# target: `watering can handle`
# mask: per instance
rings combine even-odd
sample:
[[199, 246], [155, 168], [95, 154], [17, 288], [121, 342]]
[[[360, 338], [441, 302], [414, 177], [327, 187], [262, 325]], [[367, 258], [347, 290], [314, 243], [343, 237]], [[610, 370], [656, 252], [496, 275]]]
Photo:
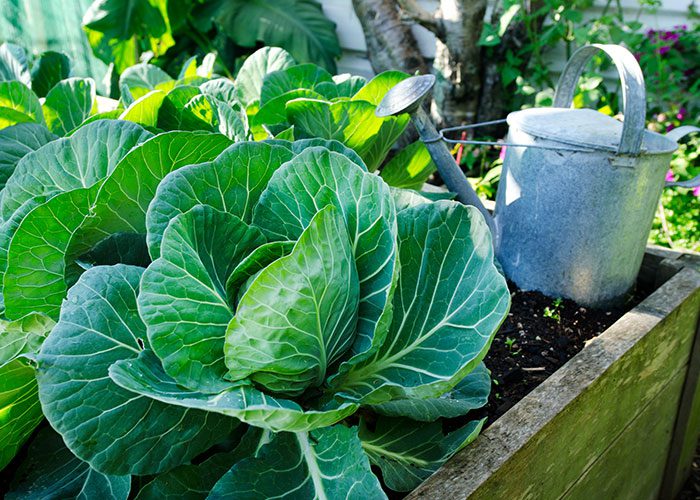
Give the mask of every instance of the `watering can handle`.
[[[665, 137], [677, 142], [688, 134], [700, 132], [700, 128], [693, 126], [681, 126], [667, 133]], [[666, 182], [665, 186], [668, 187], [678, 186], [676, 187], [692, 188], [700, 186], [700, 175], [698, 175], [691, 179], [684, 181], [670, 182]]]
[[571, 107], [576, 87], [580, 76], [587, 62], [599, 51], [605, 52], [616, 65], [621, 82], [622, 94], [622, 110], [625, 114], [621, 138], [617, 154], [635, 156], [639, 154], [645, 129], [646, 107], [646, 97], [644, 79], [641, 69], [633, 54], [620, 45], [606, 44], [594, 44], [584, 46], [577, 50], [568, 61], [560, 77], [554, 96], [553, 106], [566, 108]]

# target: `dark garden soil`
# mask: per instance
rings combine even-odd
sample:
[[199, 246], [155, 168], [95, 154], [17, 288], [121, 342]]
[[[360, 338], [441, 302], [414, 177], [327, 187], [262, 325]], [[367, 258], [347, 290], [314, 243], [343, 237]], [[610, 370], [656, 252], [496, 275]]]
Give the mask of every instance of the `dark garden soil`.
[[594, 309], [582, 307], [569, 300], [552, 299], [537, 292], [522, 292], [510, 284], [512, 305], [508, 316], [495, 338], [484, 363], [492, 373], [493, 384], [489, 402], [484, 411], [488, 418], [487, 425], [494, 421], [541, 383], [582, 349], [588, 341], [598, 336], [645, 297], [644, 293], [637, 293], [624, 307], [612, 309]]

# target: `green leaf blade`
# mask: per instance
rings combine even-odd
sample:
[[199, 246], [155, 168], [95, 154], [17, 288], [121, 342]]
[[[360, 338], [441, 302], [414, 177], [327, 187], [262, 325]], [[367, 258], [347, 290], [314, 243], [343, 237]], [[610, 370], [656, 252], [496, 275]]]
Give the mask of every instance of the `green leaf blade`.
[[233, 381], [248, 378], [276, 393], [298, 394], [311, 386], [319, 386], [324, 382], [328, 370], [354, 342], [359, 296], [359, 284], [347, 232], [343, 218], [335, 207], [327, 206], [316, 214], [302, 234], [291, 253], [268, 266], [257, 276], [239, 302], [236, 314], [227, 329], [224, 352], [229, 376]]
[[135, 359], [126, 359], [118, 361], [109, 368], [109, 376], [117, 385], [133, 393], [142, 395], [169, 405], [191, 409], [198, 409], [235, 418], [248, 424], [275, 432], [287, 431], [292, 432], [300, 432], [330, 426], [353, 414], [359, 406], [353, 403], [333, 403], [319, 409], [303, 408], [294, 401], [268, 395], [249, 385], [231, 385], [229, 389], [213, 394], [189, 390], [176, 383], [174, 379], [166, 374], [159, 359], [150, 350], [145, 350]]
[[224, 335], [233, 315], [225, 290], [226, 282], [236, 266], [250, 251], [266, 241], [261, 232], [243, 222], [236, 216], [205, 205], [197, 206], [172, 220], [165, 231], [161, 248], [161, 256], [148, 267], [143, 276], [138, 302], [140, 313], [147, 327], [149, 340], [154, 351], [162, 361], [166, 372], [182, 385], [191, 389], [216, 393], [229, 385], [223, 378], [226, 373], [224, 362]]
[[48, 93], [43, 106], [43, 110], [47, 125], [50, 131], [60, 136], [67, 135], [82, 124], [92, 114], [97, 113], [96, 90], [94, 81], [90, 79], [70, 78], [58, 82]]
[[[106, 474], [153, 474], [184, 463], [228, 434], [235, 425], [234, 421], [200, 412], [157, 403], [148, 398], [136, 396], [113, 383], [107, 373], [113, 362], [136, 358], [148, 341], [145, 327], [137, 312], [136, 298], [143, 269], [130, 266], [118, 265], [107, 267], [97, 267], [87, 271], [70, 291], [63, 308], [60, 320], [44, 344], [38, 358], [39, 369], [37, 375], [42, 408], [51, 425], [60, 433], [71, 451], [97, 470]], [[101, 429], [111, 429], [108, 434]]]
[[263, 447], [257, 456], [238, 463], [216, 484], [208, 498], [213, 499], [300, 498], [325, 500], [339, 498], [386, 499], [378, 480], [371, 472], [367, 458], [362, 451], [355, 429], [342, 426], [336, 426], [307, 433], [281, 433], [275, 436], [271, 442]]
[[351, 399], [359, 399], [368, 404], [376, 404], [397, 398], [435, 398], [451, 389], [480, 363], [509, 308], [510, 296], [505, 280], [494, 266], [490, 234], [482, 217], [472, 208], [454, 202], [440, 201], [404, 209], [398, 214], [400, 274], [393, 300], [393, 316], [386, 343], [371, 357], [364, 360], [336, 381], [338, 392]]

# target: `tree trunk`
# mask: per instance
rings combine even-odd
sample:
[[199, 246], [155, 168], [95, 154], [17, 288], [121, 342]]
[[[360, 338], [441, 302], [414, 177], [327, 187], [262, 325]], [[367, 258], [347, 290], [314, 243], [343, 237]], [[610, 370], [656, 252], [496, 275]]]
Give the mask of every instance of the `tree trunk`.
[[439, 9], [435, 16], [439, 21], [440, 29], [436, 30], [436, 54], [433, 66], [437, 79], [431, 111], [434, 119], [441, 126], [453, 126], [474, 122], [477, 116], [481, 86], [481, 50], [477, 44], [483, 27], [483, 20], [487, 4], [487, 0], [441, 0]]
[[428, 73], [428, 67], [418, 48], [416, 40], [409, 26], [403, 22], [395, 0], [353, 0], [354, 9], [362, 25], [366, 41], [368, 54], [373, 70], [377, 73], [388, 70], [399, 70], [412, 74], [417, 72], [422, 73]]

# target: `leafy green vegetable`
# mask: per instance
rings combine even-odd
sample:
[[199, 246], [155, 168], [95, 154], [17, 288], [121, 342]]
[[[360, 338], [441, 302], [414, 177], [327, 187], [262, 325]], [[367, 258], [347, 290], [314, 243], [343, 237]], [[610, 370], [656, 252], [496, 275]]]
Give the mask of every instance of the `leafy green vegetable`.
[[[0, 333], [0, 370], [18, 370], [21, 376], [6, 377], [10, 423], [0, 426], [7, 443], [2, 460], [9, 461], [42, 418], [37, 402], [67, 448], [50, 433], [41, 433], [14, 486], [17, 496], [31, 489], [41, 495], [89, 494], [139, 498], [286, 495], [385, 498], [369, 464], [380, 468], [386, 488], [404, 491], [414, 487], [478, 434], [480, 421], [443, 434], [443, 419], [460, 417], [485, 404], [490, 387], [489, 374], [481, 362], [508, 306], [509, 293], [494, 264], [488, 228], [477, 211], [434, 194], [388, 186], [387, 182], [418, 189], [433, 167], [422, 144], [411, 145], [376, 173], [409, 117], [376, 118], [374, 111], [383, 93], [406, 75], [391, 71], [371, 80], [330, 74], [315, 65], [297, 65], [285, 51], [264, 48], [246, 61], [235, 82], [212, 76], [213, 57], [185, 62], [177, 81], [155, 66], [142, 64], [121, 74], [122, 100], [102, 104], [118, 121], [96, 112], [93, 82], [71, 78], [55, 81], [46, 60], [48, 94], [43, 111], [35, 94], [17, 80], [3, 83], [27, 97], [15, 111], [29, 120], [0, 131], [0, 170], [8, 178], [0, 199], [0, 275], [3, 282]], [[53, 459], [66, 466], [46, 471]]]

